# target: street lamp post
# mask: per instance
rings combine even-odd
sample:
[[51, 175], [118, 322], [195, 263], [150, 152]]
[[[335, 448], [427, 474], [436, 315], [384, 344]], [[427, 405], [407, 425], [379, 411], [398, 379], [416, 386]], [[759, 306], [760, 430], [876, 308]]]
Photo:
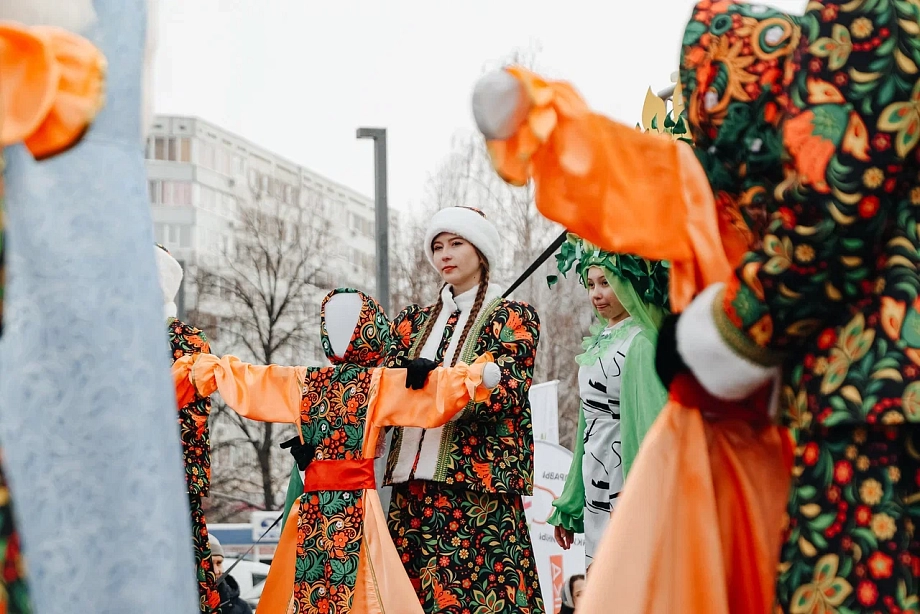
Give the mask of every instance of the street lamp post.
[[375, 152], [375, 188], [376, 266], [376, 297], [385, 311], [389, 311], [390, 294], [389, 281], [388, 236], [387, 171], [387, 134], [385, 128], [359, 128], [356, 135], [358, 139], [369, 138], [374, 140]]

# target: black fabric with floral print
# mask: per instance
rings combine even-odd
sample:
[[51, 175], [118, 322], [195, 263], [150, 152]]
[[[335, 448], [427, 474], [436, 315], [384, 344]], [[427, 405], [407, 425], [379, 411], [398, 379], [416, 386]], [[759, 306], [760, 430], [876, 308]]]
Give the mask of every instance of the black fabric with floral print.
[[784, 363], [783, 412], [797, 439], [797, 460], [789, 507], [790, 524], [777, 587], [778, 609], [789, 612], [918, 612], [918, 545], [914, 539], [918, 494], [916, 426], [904, 423], [920, 422], [920, 191], [917, 143], [920, 139], [920, 7], [912, 0], [811, 1], [803, 16], [789, 16], [769, 8], [723, 0], [699, 2], [685, 34], [680, 72], [695, 149], [712, 185], [722, 220], [744, 230], [751, 246], [726, 289], [716, 319], [723, 337], [736, 351], [761, 364]]
[[516, 612], [522, 614], [541, 614], [544, 610], [531, 541], [520, 536], [530, 536], [521, 498], [515, 495], [477, 492], [459, 486], [427, 481], [413, 481], [394, 486], [388, 526], [408, 574], [419, 596], [425, 612], [455, 614]]
[[[523, 303], [499, 300], [483, 305], [478, 335], [461, 358], [467, 360], [491, 352], [502, 373], [501, 381], [486, 403], [470, 403], [459, 420], [448, 423], [442, 434], [438, 466], [432, 481], [413, 481], [394, 485], [387, 525], [425, 611], [465, 614], [473, 612], [516, 612], [542, 614], [544, 607], [521, 496], [533, 493], [533, 439], [528, 395], [539, 336], [539, 319], [534, 309]], [[397, 364], [410, 356], [434, 310], [410, 306], [394, 320], [388, 364]], [[456, 329], [447, 322], [451, 333], [444, 332], [436, 355], [440, 360]], [[390, 479], [397, 454], [390, 453], [387, 472]], [[397, 429], [392, 448], [398, 450], [402, 430]]]
[[0, 571], [3, 575], [0, 579], [0, 612], [7, 612], [11, 614], [30, 614], [34, 611], [30, 600], [24, 558], [21, 551], [20, 539], [16, 527], [12, 501], [0, 458]]
[[[208, 424], [211, 407], [210, 398], [202, 398], [178, 409], [178, 419], [184, 455], [186, 476], [190, 505], [193, 543], [196, 562], [196, 577], [199, 590], [199, 607], [203, 614], [216, 613], [220, 602], [212, 560], [208, 534], [202, 500], [208, 494], [210, 483], [210, 442]], [[210, 352], [210, 347], [204, 333], [200, 330], [176, 319], [170, 319], [167, 324], [173, 361], [187, 355]]]
[[797, 480], [788, 505], [789, 523], [777, 588], [777, 598], [783, 610], [794, 614], [816, 612], [920, 612], [917, 593], [920, 588], [920, 545], [914, 532], [920, 517], [920, 430], [915, 424], [899, 427], [842, 427], [799, 433], [794, 472]]

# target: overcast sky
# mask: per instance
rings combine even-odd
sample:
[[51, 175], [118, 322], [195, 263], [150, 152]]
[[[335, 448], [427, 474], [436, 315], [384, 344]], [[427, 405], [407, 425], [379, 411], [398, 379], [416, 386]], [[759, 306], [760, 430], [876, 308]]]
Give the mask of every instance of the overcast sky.
[[[537, 62], [547, 75], [572, 81], [595, 109], [632, 124], [638, 120], [647, 87], [657, 91], [667, 86], [677, 64], [680, 39], [694, 0], [504, 0], [449, 2], [436, 0], [161, 0], [159, 44], [156, 57], [155, 107], [158, 113], [196, 115], [367, 195], [373, 196], [373, 149], [370, 141], [356, 141], [355, 131], [358, 126], [387, 127], [389, 143], [389, 193], [391, 206], [401, 208], [422, 198], [425, 180], [449, 151], [453, 134], [473, 128], [469, 102], [473, 84], [485, 67], [491, 67], [517, 49], [538, 49]], [[768, 4], [801, 13], [806, 0], [773, 0]]]

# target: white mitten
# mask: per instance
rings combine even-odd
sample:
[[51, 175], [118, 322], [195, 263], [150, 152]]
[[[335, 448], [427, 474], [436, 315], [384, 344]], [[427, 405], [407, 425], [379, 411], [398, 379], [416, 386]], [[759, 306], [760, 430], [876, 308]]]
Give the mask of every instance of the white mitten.
[[485, 365], [483, 372], [482, 386], [488, 389], [493, 389], [499, 384], [501, 377], [501, 369], [493, 362], [492, 362]]
[[472, 100], [473, 115], [478, 128], [487, 140], [503, 140], [509, 138], [525, 120], [530, 109], [530, 103], [522, 84], [505, 70], [496, 70], [486, 74], [475, 84]]

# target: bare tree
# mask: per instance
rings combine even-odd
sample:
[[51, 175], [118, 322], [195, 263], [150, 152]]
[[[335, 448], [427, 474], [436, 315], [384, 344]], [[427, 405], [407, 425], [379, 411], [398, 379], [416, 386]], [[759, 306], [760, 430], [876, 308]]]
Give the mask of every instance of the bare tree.
[[[233, 241], [222, 249], [222, 260], [211, 268], [199, 268], [197, 282], [200, 311], [213, 310], [220, 351], [237, 354], [256, 364], [313, 364], [319, 353], [319, 277], [330, 240], [330, 223], [327, 216], [316, 214], [321, 202], [302, 203], [296, 194], [286, 200], [253, 184], [248, 199], [239, 203]], [[253, 509], [277, 509], [282, 499], [289, 463], [280, 462], [285, 455], [278, 447], [279, 442], [294, 434], [289, 427], [244, 419], [220, 402], [216, 402], [212, 411], [214, 472], [212, 479], [211, 513], [215, 520], [223, 520]]]
[[390, 264], [391, 288], [393, 311], [389, 315], [394, 318], [400, 309], [409, 305], [427, 305], [437, 299], [436, 294], [440, 281], [438, 275], [428, 261], [423, 248], [425, 224], [436, 209], [428, 207], [421, 211], [415, 211], [394, 215], [391, 221], [391, 237]]

